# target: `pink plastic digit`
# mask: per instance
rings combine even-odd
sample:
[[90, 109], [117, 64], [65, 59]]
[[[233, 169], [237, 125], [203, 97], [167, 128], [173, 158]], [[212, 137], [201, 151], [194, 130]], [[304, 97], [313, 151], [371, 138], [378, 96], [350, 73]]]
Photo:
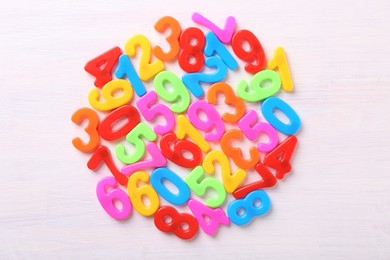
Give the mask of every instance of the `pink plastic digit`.
[[[197, 128], [201, 130], [207, 131], [206, 136], [205, 134], [205, 139], [209, 141], [215, 141], [220, 140], [225, 131], [223, 122], [220, 116], [214, 107], [205, 101], [199, 100], [190, 105], [188, 109], [187, 115], [190, 122]], [[206, 116], [206, 119], [201, 119], [199, 114], [202, 110]], [[211, 131], [215, 128], [215, 131]]]
[[256, 111], [251, 110], [239, 120], [238, 125], [241, 130], [245, 135], [249, 139], [253, 141], [257, 139], [260, 133], [265, 133], [269, 138], [268, 142], [264, 143], [258, 143], [258, 150], [261, 152], [268, 152], [272, 150], [277, 146], [278, 142], [278, 135], [276, 130], [269, 124], [265, 122], [258, 122], [258, 116]]
[[192, 20], [197, 23], [203, 25], [207, 27], [212, 31], [213, 31], [220, 41], [227, 44], [231, 42], [232, 36], [235, 30], [236, 22], [235, 18], [232, 16], [227, 17], [225, 24], [223, 29], [221, 29], [212, 22], [200, 14], [195, 12], [192, 16]]
[[[116, 187], [118, 186], [116, 179], [112, 177], [103, 177], [97, 185], [96, 192], [99, 201], [104, 210], [113, 218], [118, 220], [122, 220], [127, 218], [130, 214], [132, 209], [132, 205], [130, 201], [129, 196], [122, 190]], [[119, 201], [122, 206], [117, 208], [114, 203], [115, 201]], [[110, 187], [112, 190], [108, 191], [107, 187]]]
[[[197, 220], [199, 224], [205, 233], [211, 236], [212, 236], [216, 233], [217, 229], [221, 224], [227, 225], [231, 222], [230, 221], [229, 219], [221, 208], [212, 209], [201, 203], [193, 199], [189, 199], [188, 206]], [[210, 219], [208, 221], [203, 217], [206, 216]]]
[[151, 156], [151, 160], [146, 160], [131, 164], [123, 167], [121, 170], [122, 173], [128, 176], [138, 170], [153, 167], [160, 167], [165, 165], [166, 163], [166, 159], [158, 148], [156, 144], [154, 143], [149, 143], [146, 145], [146, 149]]
[[143, 116], [147, 121], [153, 121], [159, 115], [165, 118], [165, 125], [156, 125], [153, 130], [158, 134], [162, 135], [172, 131], [174, 127], [175, 123], [175, 118], [171, 110], [166, 106], [162, 104], [155, 104], [158, 98], [155, 91], [150, 91], [138, 100], [136, 103], [139, 110]]

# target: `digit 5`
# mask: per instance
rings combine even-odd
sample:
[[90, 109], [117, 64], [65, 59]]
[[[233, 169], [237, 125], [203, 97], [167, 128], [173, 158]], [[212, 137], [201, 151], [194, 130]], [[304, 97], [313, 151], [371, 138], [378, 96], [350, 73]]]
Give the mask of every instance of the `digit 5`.
[[150, 91], [138, 100], [136, 103], [141, 113], [146, 120], [153, 121], [159, 114], [165, 118], [166, 124], [164, 125], [158, 125], [154, 127], [154, 131], [159, 134], [164, 134], [172, 131], [175, 124], [175, 118], [172, 112], [169, 108], [162, 104], [155, 104], [157, 100], [157, 95], [155, 91]]
[[262, 133], [266, 134], [269, 139], [267, 143], [259, 143], [258, 148], [260, 152], [268, 152], [272, 150], [277, 146], [278, 142], [278, 135], [275, 129], [269, 124], [265, 122], [258, 122], [258, 116], [256, 111], [251, 110], [238, 122], [238, 126], [247, 138], [253, 141]]
[[255, 166], [259, 160], [260, 157], [258, 149], [254, 147], [251, 147], [249, 151], [250, 153], [250, 159], [244, 159], [242, 156], [242, 152], [240, 148], [236, 148], [231, 146], [231, 140], [233, 139], [237, 139], [239, 140], [243, 138], [243, 134], [240, 130], [236, 129], [232, 129], [232, 130], [227, 131], [223, 136], [221, 140], [221, 147], [224, 153], [232, 158], [232, 159], [237, 166], [243, 169], [246, 169], [251, 168]]
[[99, 118], [96, 112], [89, 108], [80, 108], [73, 114], [71, 119], [75, 124], [79, 125], [86, 119], [88, 119], [88, 125], [84, 129], [90, 137], [89, 141], [85, 144], [79, 137], [73, 138], [72, 143], [76, 149], [85, 153], [94, 151], [100, 142], [100, 137], [98, 132]]
[[233, 196], [237, 199], [242, 198], [252, 191], [269, 187], [272, 187], [276, 185], [277, 181], [276, 177], [274, 176], [266, 166], [259, 162], [256, 166], [255, 169], [262, 179], [259, 181], [251, 183], [247, 185], [241, 187], [233, 192]]

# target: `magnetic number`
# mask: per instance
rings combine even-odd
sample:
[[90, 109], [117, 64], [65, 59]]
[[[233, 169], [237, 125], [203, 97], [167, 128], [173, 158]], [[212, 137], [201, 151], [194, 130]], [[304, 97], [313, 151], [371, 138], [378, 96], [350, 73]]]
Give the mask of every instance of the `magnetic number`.
[[[189, 72], [195, 72], [200, 70], [204, 65], [204, 58], [203, 51], [205, 44], [205, 37], [202, 31], [199, 28], [191, 27], [183, 31], [180, 37], [180, 44], [181, 50], [179, 55], [178, 62], [180, 66], [184, 71]], [[196, 40], [192, 45], [191, 40]]]
[[[117, 188], [117, 184], [116, 180], [112, 177], [103, 177], [98, 183], [96, 189], [96, 193], [99, 201], [104, 210], [113, 218], [118, 220], [122, 220], [128, 218], [132, 210], [132, 205], [130, 201], [129, 197], [124, 191], [119, 188]], [[119, 208], [114, 204], [120, 202], [121, 206]], [[111, 189], [108, 192], [108, 186]]]
[[165, 61], [173, 61], [177, 56], [180, 50], [179, 39], [181, 32], [181, 27], [177, 20], [174, 18], [170, 16], [165, 16], [161, 18], [155, 23], [154, 27], [156, 31], [161, 33], [165, 32], [169, 27], [170, 31], [170, 35], [166, 37], [166, 39], [170, 46], [170, 48], [169, 52], [164, 52], [159, 45], [153, 48], [153, 54], [159, 59]]
[[210, 177], [203, 177], [204, 173], [204, 169], [200, 166], [195, 167], [185, 179], [185, 181], [192, 191], [198, 196], [203, 196], [208, 188], [212, 189], [216, 192], [216, 196], [206, 199], [206, 205], [214, 208], [219, 206], [223, 204], [226, 198], [226, 192], [221, 182], [214, 178]]
[[[225, 131], [224, 124], [221, 118], [215, 108], [205, 101], [199, 100], [190, 105], [187, 114], [188, 118], [193, 125], [198, 129], [206, 131], [205, 139], [209, 141], [216, 141], [220, 139]], [[205, 118], [201, 118], [201, 113], [207, 117]]]
[[284, 49], [281, 47], [277, 47], [275, 50], [273, 58], [268, 62], [268, 68], [273, 69], [277, 69], [279, 72], [282, 83], [282, 87], [284, 91], [289, 92], [293, 91], [294, 88], [288, 63], [286, 55]]
[[[151, 184], [158, 193], [160, 195], [166, 200], [171, 203], [175, 205], [181, 205], [187, 202], [190, 196], [190, 191], [186, 183], [177, 175], [172, 171], [167, 168], [162, 167], [157, 169], [152, 172], [150, 179]], [[178, 190], [176, 194], [172, 192], [164, 185], [163, 181], [168, 181], [175, 185]]]
[[[130, 102], [133, 96], [133, 90], [129, 82], [125, 80], [121, 79], [116, 79], [107, 83], [102, 89], [100, 94], [100, 90], [95, 88], [90, 91], [88, 96], [88, 100], [91, 106], [96, 109], [100, 111], [109, 111], [126, 104]], [[114, 93], [119, 91], [123, 93], [119, 96], [114, 95]], [[102, 95], [103, 97], [104, 101], [100, 101]]]
[[210, 149], [210, 145], [197, 130], [191, 123], [184, 115], [179, 115], [177, 118], [177, 127], [176, 134], [179, 139], [184, 139], [188, 135], [203, 152], [208, 152]]
[[80, 125], [84, 120], [88, 119], [88, 125], [84, 129], [86, 133], [87, 133], [89, 137], [89, 141], [85, 144], [79, 137], [73, 138], [72, 143], [77, 150], [84, 152], [91, 152], [96, 149], [100, 142], [100, 137], [98, 131], [99, 122], [99, 118], [96, 112], [89, 108], [80, 108], [72, 115], [71, 119], [75, 124]]
[[[142, 171], [139, 171], [132, 174], [129, 179], [127, 189], [128, 187], [128, 193], [131, 200], [133, 204], [134, 209], [139, 213], [144, 216], [150, 216], [154, 214], [158, 208], [160, 203], [159, 204], [159, 199], [158, 195], [151, 185], [147, 184], [150, 178], [148, 174]], [[148, 204], [145, 204], [143, 200], [144, 196], [148, 198]], [[144, 182], [145, 184], [139, 186], [139, 182]]]
[[[232, 39], [232, 47], [235, 54], [241, 59], [249, 63], [245, 66], [245, 70], [249, 73], [254, 74], [258, 72], [264, 68], [266, 64], [266, 59], [264, 51], [262, 45], [254, 34], [248, 30], [241, 30], [236, 32]], [[244, 41], [249, 44], [249, 50], [246, 50], [243, 46]]]
[[225, 97], [225, 104], [230, 105], [235, 107], [235, 112], [233, 113], [227, 113], [227, 112], [222, 115], [222, 120], [226, 122], [232, 123], [236, 123], [243, 116], [245, 112], [245, 105], [242, 99], [238, 98], [229, 84], [223, 82], [220, 82], [213, 84], [209, 89], [207, 93], [207, 99], [210, 104], [215, 105], [217, 100], [217, 96], [222, 93]]
[[252, 218], [256, 216], [260, 216], [268, 212], [270, 208], [271, 204], [270, 200], [266, 192], [261, 190], [257, 190], [248, 194], [244, 199], [240, 199], [232, 201], [229, 205], [227, 211], [228, 215], [230, 219], [234, 224], [241, 225], [247, 224]]
[[123, 78], [126, 76], [131, 83], [133, 88], [135, 92], [138, 96], [143, 96], [146, 92], [146, 90], [136, 71], [129, 58], [126, 54], [122, 54], [119, 59], [119, 61], [117, 69], [115, 72], [116, 77], [119, 78]]
[[[238, 96], [245, 100], [249, 102], [256, 102], [267, 98], [273, 95], [279, 91], [281, 85], [281, 81], [279, 75], [275, 71], [269, 70], [262, 70], [253, 76], [250, 82], [249, 87], [246, 80], [240, 81], [237, 87], [237, 92]], [[268, 82], [270, 84], [265, 84]]]
[[232, 193], [246, 177], [246, 173], [243, 169], [239, 169], [234, 172], [234, 174], [231, 174], [231, 169], [228, 157], [221, 151], [215, 150], [208, 153], [204, 158], [202, 167], [203, 167], [205, 172], [209, 174], [214, 173], [215, 169], [214, 162], [219, 163], [221, 167], [222, 177], [223, 182], [225, 187], [225, 189], [228, 193]]
[[160, 231], [165, 232], [170, 232], [174, 234], [178, 237], [182, 239], [191, 239], [197, 234], [198, 230], [198, 223], [195, 218], [191, 215], [187, 213], [179, 213], [177, 210], [170, 206], [161, 206], [157, 211], [154, 217], [154, 221], [155, 225]]
[[205, 55], [209, 57], [213, 55], [215, 53], [219, 55], [219, 56], [229, 69], [233, 70], [237, 68], [238, 67], [238, 63], [237, 62], [227, 49], [222, 43], [216, 36], [213, 32], [210, 32], [206, 34], [206, 45], [204, 51]]

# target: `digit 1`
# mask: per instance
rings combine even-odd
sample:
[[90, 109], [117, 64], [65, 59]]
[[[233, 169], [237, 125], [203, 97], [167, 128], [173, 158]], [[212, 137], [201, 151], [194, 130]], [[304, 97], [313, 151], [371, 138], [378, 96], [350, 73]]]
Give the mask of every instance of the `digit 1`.
[[127, 54], [122, 54], [119, 58], [118, 68], [115, 72], [115, 76], [118, 78], [124, 78], [126, 75], [127, 77], [131, 83], [133, 88], [137, 95], [141, 97], [145, 94], [146, 94], [146, 90], [136, 71], [129, 58]]
[[216, 36], [213, 32], [210, 32], [206, 34], [206, 43], [205, 47], [204, 52], [209, 58], [214, 52], [218, 54], [222, 60], [226, 65], [229, 69], [233, 70], [237, 68], [238, 64], [236, 60], [234, 58], [226, 48]]
[[268, 62], [268, 66], [269, 68], [274, 70], [277, 68], [279, 72], [282, 83], [282, 87], [284, 91], [289, 92], [293, 92], [294, 88], [289, 67], [284, 49], [281, 47], [277, 47], [275, 50], [274, 55], [270, 61]]

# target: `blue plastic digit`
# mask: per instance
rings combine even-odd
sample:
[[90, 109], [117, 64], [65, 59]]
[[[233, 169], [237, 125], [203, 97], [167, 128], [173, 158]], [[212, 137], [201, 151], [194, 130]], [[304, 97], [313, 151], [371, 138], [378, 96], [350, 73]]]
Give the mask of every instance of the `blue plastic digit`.
[[[166, 200], [171, 203], [175, 205], [181, 205], [187, 202], [190, 197], [190, 191], [186, 183], [177, 175], [172, 171], [165, 167], [161, 167], [154, 170], [150, 178], [150, 182], [159, 195], [160, 195]], [[172, 193], [163, 183], [164, 179], [169, 181], [176, 186], [178, 190], [177, 194]]]
[[131, 83], [134, 90], [138, 96], [143, 96], [146, 92], [146, 90], [143, 84], [133, 66], [129, 58], [126, 54], [122, 54], [119, 58], [118, 66], [115, 72], [115, 76], [118, 78], [124, 78], [126, 75], [127, 77]]
[[223, 80], [227, 74], [227, 68], [223, 61], [219, 58], [215, 56], [205, 58], [205, 65], [210, 68], [216, 68], [216, 72], [211, 74], [207, 74], [202, 72], [190, 73], [183, 75], [182, 81], [195, 97], [199, 97], [203, 96], [204, 92], [203, 88], [200, 84], [200, 82], [213, 83], [218, 82]]
[[[245, 198], [232, 201], [229, 205], [227, 211], [229, 217], [234, 224], [241, 225], [247, 224], [253, 217], [262, 215], [268, 212], [270, 208], [271, 204], [269, 197], [265, 191], [259, 190], [255, 190], [248, 194]], [[259, 202], [259, 205], [256, 203]]]
[[227, 49], [223, 43], [222, 45], [222, 43], [213, 32], [210, 32], [206, 34], [206, 43], [204, 51], [205, 55], [209, 57], [213, 55], [213, 53], [214, 53], [218, 54], [227, 67], [232, 70], [236, 69], [238, 67], [238, 63]]
[[[300, 129], [301, 121], [298, 115], [291, 106], [281, 99], [277, 97], [269, 97], [262, 103], [261, 108], [262, 113], [265, 118], [274, 128], [283, 133], [287, 135], [291, 135], [296, 133]], [[278, 109], [285, 114], [285, 116], [289, 119], [289, 123], [285, 123], [278, 118], [273, 112]]]

